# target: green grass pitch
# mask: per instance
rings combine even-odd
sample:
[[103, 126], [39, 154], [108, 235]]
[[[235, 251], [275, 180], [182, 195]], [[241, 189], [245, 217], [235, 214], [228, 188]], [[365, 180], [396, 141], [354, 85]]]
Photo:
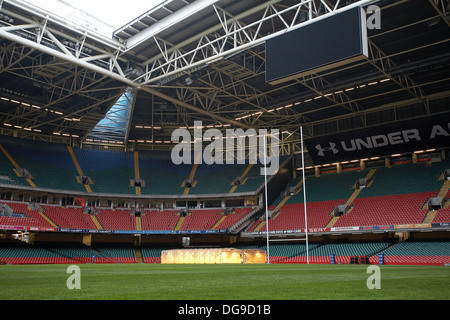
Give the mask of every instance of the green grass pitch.
[[83, 264], [78, 266], [80, 289], [69, 289], [67, 285], [68, 279], [75, 274], [67, 273], [68, 265], [12, 265], [0, 266], [0, 300], [184, 300], [344, 300], [450, 300], [450, 267], [440, 266], [401, 266], [389, 265], [379, 266], [380, 289], [368, 289], [367, 282], [372, 273], [367, 273], [368, 265], [310, 265], [298, 264], [284, 265], [280, 264], [260, 265], [172, 265], [150, 264]]

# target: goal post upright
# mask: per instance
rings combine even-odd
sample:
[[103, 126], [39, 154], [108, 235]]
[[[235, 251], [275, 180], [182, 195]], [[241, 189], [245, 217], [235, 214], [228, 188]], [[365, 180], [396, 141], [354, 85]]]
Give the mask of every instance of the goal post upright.
[[267, 258], [267, 264], [270, 264], [270, 260], [269, 241], [269, 230], [268, 223], [269, 225], [268, 208], [268, 193], [267, 186], [268, 188], [267, 181], [267, 147], [266, 145], [267, 141], [267, 136], [265, 133], [263, 141], [264, 165], [265, 188], [265, 207], [266, 215], [265, 213], [266, 221], [266, 238], [267, 254], [266, 252]]
[[308, 232], [307, 214], [306, 195], [306, 191], [305, 170], [304, 152], [303, 139], [303, 128], [301, 125], [300, 129], [301, 145], [302, 165], [302, 169], [303, 189], [304, 205], [305, 225], [306, 246], [307, 264], [309, 264], [309, 253]]

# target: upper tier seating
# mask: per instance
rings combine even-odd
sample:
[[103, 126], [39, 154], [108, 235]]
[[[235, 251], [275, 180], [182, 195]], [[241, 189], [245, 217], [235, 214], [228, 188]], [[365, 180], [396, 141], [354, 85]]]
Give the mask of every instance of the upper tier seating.
[[[333, 254], [337, 258], [335, 259], [336, 263], [350, 263], [350, 258], [353, 256], [365, 256], [369, 257], [375, 255], [390, 245], [390, 242], [350, 242], [348, 243], [335, 243], [325, 244], [314, 249], [310, 251], [311, 262], [330, 263], [330, 256]], [[304, 253], [302, 256], [305, 257]]]
[[142, 257], [144, 263], [161, 263], [161, 255], [162, 251], [166, 250], [177, 249], [177, 247], [155, 247], [145, 244], [144, 243], [141, 247], [141, 251]]
[[142, 194], [159, 194], [166, 195], [183, 194], [184, 189], [182, 186], [183, 181], [189, 177], [192, 165], [187, 165], [181, 164], [177, 166], [173, 164], [170, 156], [170, 152], [161, 152], [139, 151], [139, 164], [140, 178], [145, 179], [145, 187], [141, 189]]
[[124, 194], [134, 194], [134, 190], [130, 185], [130, 179], [134, 178], [133, 159], [133, 154], [129, 152], [85, 149], [74, 149], [74, 153], [84, 174], [92, 179], [94, 184], [90, 185], [93, 192], [103, 193]]
[[439, 177], [447, 166], [450, 168], [450, 160], [446, 160], [441, 162], [429, 165], [425, 163], [396, 165], [391, 168], [379, 167], [373, 177], [373, 184], [368, 188], [363, 189], [359, 197], [369, 197], [413, 193], [418, 193], [432, 191], [438, 192], [443, 182]]
[[[236, 188], [234, 192], [255, 192], [264, 182], [264, 178], [260, 173], [260, 165], [254, 165], [247, 173], [248, 164], [220, 164], [209, 165], [204, 163], [197, 166], [190, 164], [175, 165], [171, 158], [171, 151], [138, 151], [136, 155], [139, 160], [135, 163], [135, 152], [73, 148], [73, 155], [66, 145], [0, 136], [0, 143], [10, 157], [0, 150], [0, 183], [15, 185], [62, 190], [126, 195], [137, 194], [134, 185], [130, 182], [137, 177], [145, 182], [140, 189], [140, 195], [181, 195], [186, 191], [182, 183], [192, 175], [196, 185], [188, 191], [192, 194], [206, 194], [229, 193], [232, 187], [232, 182], [246, 172], [246, 179], [244, 183]], [[27, 169], [31, 175], [30, 182], [24, 178], [17, 176], [14, 170], [16, 166]], [[88, 177], [92, 180], [88, 185], [90, 191], [79, 180], [80, 175]]]
[[[391, 168], [379, 167], [362, 170], [345, 171], [341, 173], [326, 173], [319, 177], [311, 176], [306, 176], [306, 191], [308, 222], [308, 228], [323, 228], [327, 226], [333, 216], [331, 212], [337, 205], [344, 205], [355, 191], [354, 185], [357, 180], [365, 177], [371, 169], [376, 169], [369, 186], [363, 189], [349, 205], [349, 210], [332, 225], [338, 227], [413, 224], [423, 223], [427, 213], [427, 209], [422, 209], [427, 200], [437, 195], [444, 181], [438, 179], [446, 168], [450, 168], [450, 160], [435, 163], [425, 163], [396, 165]], [[305, 228], [303, 197], [303, 190], [299, 189], [297, 193], [289, 198], [269, 222], [269, 230], [289, 230]], [[433, 222], [450, 222], [450, 214], [445, 214], [450, 209], [440, 209]], [[268, 210], [274, 210], [286, 196], [282, 193], [271, 206]], [[290, 182], [285, 190], [296, 186], [301, 180], [301, 176]], [[250, 232], [256, 229], [262, 220], [256, 222], [246, 230]], [[302, 183], [299, 188], [304, 188]], [[267, 229], [263, 225], [263, 230]]]
[[[19, 167], [27, 169], [32, 176], [32, 180], [38, 187], [51, 189], [83, 191], [85, 189], [76, 181], [77, 170], [67, 150], [66, 146], [58, 144], [51, 144], [39, 141], [33, 141], [0, 136], [0, 143]], [[30, 186], [25, 179], [17, 176], [13, 170], [14, 166], [4, 153], [0, 151], [0, 157], [1, 173], [8, 174], [13, 181], [10, 183]]]

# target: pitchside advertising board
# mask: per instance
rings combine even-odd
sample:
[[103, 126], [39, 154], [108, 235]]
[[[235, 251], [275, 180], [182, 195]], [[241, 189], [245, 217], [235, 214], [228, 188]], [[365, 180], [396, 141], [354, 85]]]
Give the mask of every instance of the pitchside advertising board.
[[450, 121], [448, 114], [445, 116], [436, 116], [424, 118], [387, 125], [382, 125], [350, 132], [336, 134], [310, 139], [305, 141], [309, 153], [315, 165], [319, 165], [379, 156], [385, 156], [389, 155], [450, 146]]

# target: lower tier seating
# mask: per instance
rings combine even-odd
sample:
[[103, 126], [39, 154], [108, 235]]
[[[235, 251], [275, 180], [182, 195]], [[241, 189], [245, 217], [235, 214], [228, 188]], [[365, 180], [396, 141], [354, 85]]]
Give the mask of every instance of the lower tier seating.
[[[309, 263], [331, 264], [331, 255], [334, 255], [336, 264], [348, 264], [352, 262], [352, 257], [367, 257], [370, 264], [380, 264], [379, 255], [383, 254], [384, 264], [429, 265], [435, 265], [450, 264], [450, 240], [432, 241], [409, 241], [395, 243], [387, 241], [361, 242], [308, 243]], [[0, 261], [9, 264], [65, 264], [100, 263], [137, 263], [136, 250], [132, 245], [116, 244], [96, 244], [91, 247], [80, 244], [69, 244], [41, 243], [33, 246], [22, 242], [0, 242]], [[288, 244], [274, 244], [269, 246], [269, 258], [271, 263], [307, 263], [307, 252], [306, 243], [290, 243]], [[161, 263], [161, 251], [173, 248], [142, 245], [140, 249], [143, 263]], [[258, 249], [267, 250], [266, 245], [238, 245], [232, 246], [238, 249]]]
[[[331, 255], [334, 255], [336, 264], [348, 264], [352, 262], [352, 258], [357, 257], [360, 263], [360, 257], [367, 257], [370, 264], [380, 264], [380, 259], [379, 254], [383, 255], [384, 264], [427, 265], [435, 265], [450, 264], [450, 241], [445, 241], [409, 241], [396, 243], [388, 242], [364, 242], [332, 243], [328, 244], [320, 243], [310, 243], [308, 249], [309, 258], [307, 255], [306, 244], [275, 244], [269, 246], [269, 259], [271, 263], [307, 263], [307, 257], [310, 264], [331, 264]], [[246, 246], [239, 246], [239, 248], [256, 248], [266, 250], [266, 246], [255, 247], [248, 245]]]
[[428, 265], [430, 264], [435, 265], [441, 265], [445, 263], [450, 263], [450, 241], [405, 241], [407, 242], [402, 242], [390, 247], [383, 251], [385, 264], [404, 264], [409, 265], [413, 264]]

